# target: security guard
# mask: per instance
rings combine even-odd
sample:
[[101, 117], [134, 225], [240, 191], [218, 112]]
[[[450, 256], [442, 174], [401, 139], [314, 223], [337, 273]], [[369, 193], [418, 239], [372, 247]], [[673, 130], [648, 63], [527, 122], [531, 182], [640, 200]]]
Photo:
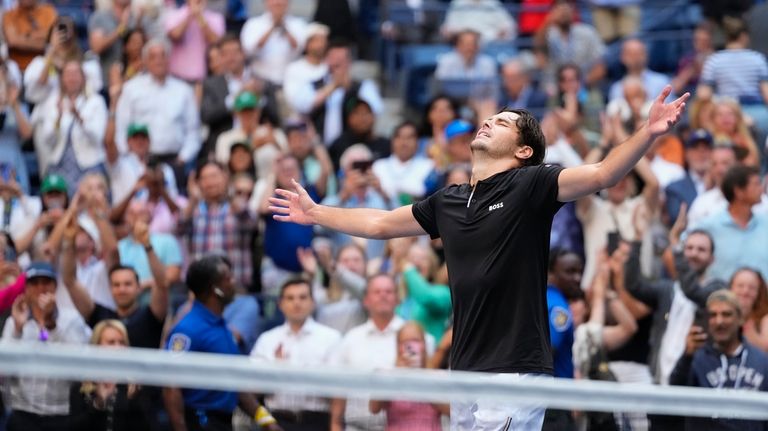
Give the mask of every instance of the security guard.
[[[236, 355], [240, 353], [233, 335], [227, 327], [222, 315], [225, 306], [233, 300], [235, 293], [235, 282], [229, 261], [222, 256], [207, 256], [190, 264], [187, 275], [187, 285], [195, 297], [191, 309], [171, 331], [166, 348], [171, 351], [181, 353], [188, 351]], [[174, 431], [232, 431], [232, 414], [238, 405], [260, 425], [269, 430], [279, 430], [274, 419], [258, 402], [253, 394], [209, 390], [205, 389], [183, 389], [169, 388], [164, 390], [165, 402]]]

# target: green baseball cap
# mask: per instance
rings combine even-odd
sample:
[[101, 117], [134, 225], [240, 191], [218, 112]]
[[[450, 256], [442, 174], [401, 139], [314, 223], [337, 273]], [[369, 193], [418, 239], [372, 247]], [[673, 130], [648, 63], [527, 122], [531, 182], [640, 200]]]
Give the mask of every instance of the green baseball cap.
[[242, 91], [236, 98], [234, 102], [234, 111], [239, 112], [248, 109], [255, 109], [260, 107], [260, 101], [258, 96], [253, 93], [249, 91]]
[[53, 191], [61, 192], [66, 194], [68, 190], [67, 184], [65, 179], [61, 176], [56, 174], [52, 174], [45, 177], [41, 185], [41, 193], [44, 194]]
[[127, 129], [127, 137], [130, 138], [136, 135], [140, 134], [144, 135], [148, 137], [149, 133], [148, 126], [144, 124], [135, 123], [131, 123]]

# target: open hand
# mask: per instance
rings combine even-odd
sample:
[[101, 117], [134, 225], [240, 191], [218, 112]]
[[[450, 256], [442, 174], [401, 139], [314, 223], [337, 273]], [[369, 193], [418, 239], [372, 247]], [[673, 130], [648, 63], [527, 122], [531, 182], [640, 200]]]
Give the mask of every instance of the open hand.
[[686, 93], [674, 101], [667, 104], [663, 101], [668, 97], [672, 90], [671, 86], [667, 85], [664, 89], [654, 101], [650, 109], [647, 122], [649, 132], [653, 135], [658, 135], [667, 132], [680, 118], [685, 108], [685, 102], [690, 97], [690, 93]]
[[292, 222], [304, 225], [308, 225], [316, 223], [311, 214], [318, 205], [314, 202], [305, 189], [293, 178], [291, 181], [296, 191], [294, 192], [282, 189], [276, 189], [275, 193], [281, 197], [270, 197], [269, 201], [271, 204], [268, 209], [274, 213], [273, 218], [279, 221]]

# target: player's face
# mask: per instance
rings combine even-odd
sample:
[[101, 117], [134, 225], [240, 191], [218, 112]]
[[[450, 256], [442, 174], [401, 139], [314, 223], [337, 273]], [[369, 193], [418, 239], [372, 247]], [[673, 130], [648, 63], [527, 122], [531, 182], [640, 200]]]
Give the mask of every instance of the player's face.
[[485, 120], [470, 145], [473, 153], [484, 152], [493, 158], [514, 157], [514, 154], [519, 136], [516, 122], [519, 117], [517, 114], [510, 112], [501, 112]]

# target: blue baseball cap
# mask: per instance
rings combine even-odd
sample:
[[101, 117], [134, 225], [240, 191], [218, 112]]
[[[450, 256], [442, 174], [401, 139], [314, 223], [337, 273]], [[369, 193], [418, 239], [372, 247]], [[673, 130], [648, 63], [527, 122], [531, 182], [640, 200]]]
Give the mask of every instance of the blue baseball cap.
[[57, 273], [53, 266], [50, 263], [42, 261], [38, 261], [30, 264], [25, 273], [27, 280], [40, 277], [48, 278], [53, 280], [57, 280]]
[[474, 131], [474, 126], [468, 122], [464, 120], [457, 119], [450, 122], [447, 126], [445, 132], [446, 139], [450, 140], [455, 137], [460, 135], [470, 133]]
[[706, 146], [713, 147], [713, 138], [709, 131], [705, 129], [697, 129], [691, 133], [685, 144], [685, 148], [690, 148], [696, 146], [700, 141], [708, 145]]

